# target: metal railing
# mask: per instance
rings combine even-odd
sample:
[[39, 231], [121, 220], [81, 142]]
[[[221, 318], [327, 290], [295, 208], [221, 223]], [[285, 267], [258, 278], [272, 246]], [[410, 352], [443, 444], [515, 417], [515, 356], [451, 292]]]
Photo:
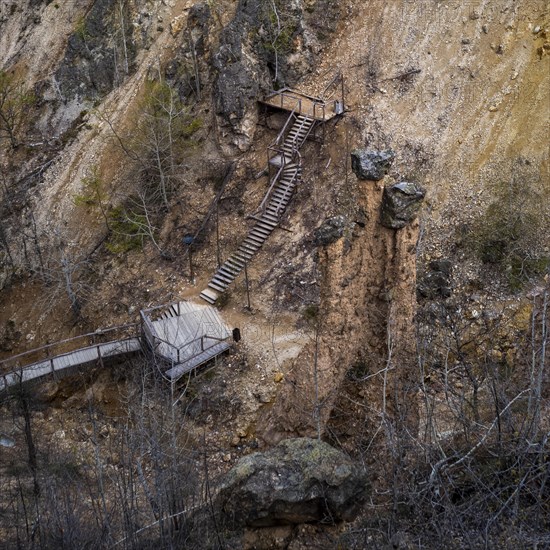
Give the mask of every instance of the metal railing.
[[[124, 339], [137, 336], [137, 329], [140, 323], [132, 323], [104, 329], [100, 329], [90, 333], [62, 340], [33, 349], [10, 357], [0, 361], [0, 371], [7, 372], [26, 367], [45, 360], [50, 360], [82, 349], [120, 340], [120, 338], [113, 338], [112, 335], [119, 332]], [[107, 335], [111, 338], [108, 341], [98, 342], [98, 340]], [[131, 330], [133, 336], [127, 336]], [[82, 346], [82, 342], [87, 342], [83, 345]]]
[[[35, 381], [50, 375], [54, 377], [59, 373], [97, 360], [101, 362], [114, 356], [135, 352], [141, 347], [137, 334], [138, 323], [134, 323], [110, 328], [63, 340], [34, 349], [0, 361], [0, 368], [4, 371], [0, 375], [0, 393], [20, 384]], [[98, 341], [101, 337], [109, 336], [108, 341]], [[115, 332], [119, 332], [119, 337], [113, 338]], [[79, 354], [71, 362], [70, 357]], [[129, 335], [130, 330], [134, 335]]]
[[[313, 97], [294, 89], [288, 88], [282, 88], [284, 89], [270, 93], [266, 98], [267, 100], [278, 96], [281, 110], [289, 107], [285, 105], [285, 99], [291, 103], [289, 104], [295, 103], [297, 106], [293, 108], [293, 112], [298, 111], [299, 114], [305, 114], [309, 116], [309, 113], [304, 113], [303, 106], [305, 102], [304, 100], [308, 100], [311, 104], [312, 114], [313, 118], [319, 118], [324, 121], [326, 120], [326, 103], [321, 99]], [[296, 97], [297, 94], [303, 97]]]
[[[159, 345], [163, 344], [173, 350], [176, 359], [175, 363], [179, 363], [185, 360], [189, 360], [199, 355], [206, 350], [205, 345], [205, 340], [214, 340], [222, 342], [228, 340], [229, 336], [222, 338], [208, 334], [204, 334], [198, 337], [193, 340], [179, 346], [161, 337], [156, 330], [150, 318], [149, 313], [161, 310], [165, 311], [176, 304], [168, 304], [147, 309], [141, 311], [142, 328], [142, 332], [152, 351], [156, 356], [165, 361], [169, 361], [169, 357], [164, 354], [158, 352]], [[201, 342], [200, 351], [191, 356], [185, 356], [181, 351], [199, 341]], [[177, 307], [178, 317], [180, 314], [180, 307], [178, 302]]]

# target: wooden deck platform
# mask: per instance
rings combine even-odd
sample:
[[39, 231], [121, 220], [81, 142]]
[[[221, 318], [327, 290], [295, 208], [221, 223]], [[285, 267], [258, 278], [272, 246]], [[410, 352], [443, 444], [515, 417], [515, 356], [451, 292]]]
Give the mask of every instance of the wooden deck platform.
[[144, 332], [155, 354], [165, 366], [162, 370], [164, 375], [171, 380], [176, 379], [229, 349], [230, 344], [227, 340], [231, 337], [231, 332], [223, 321], [215, 308], [190, 302], [180, 302], [164, 309], [160, 314], [156, 315], [154, 311], [144, 313]]
[[190, 359], [183, 362], [168, 370], [163, 374], [171, 380], [176, 380], [185, 374], [195, 369], [228, 350], [232, 346], [226, 342], [219, 342]]
[[327, 121], [343, 113], [344, 109], [343, 102], [337, 99], [327, 101], [307, 95], [301, 92], [286, 88], [271, 94], [262, 100], [260, 100], [260, 103], [270, 106], [306, 116], [318, 121]]

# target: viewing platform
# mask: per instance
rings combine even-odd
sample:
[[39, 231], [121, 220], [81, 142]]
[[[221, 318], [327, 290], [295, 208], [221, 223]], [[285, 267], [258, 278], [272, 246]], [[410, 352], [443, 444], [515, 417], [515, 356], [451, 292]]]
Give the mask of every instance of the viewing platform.
[[270, 94], [260, 101], [261, 104], [271, 107], [293, 112], [298, 115], [302, 115], [320, 122], [325, 122], [345, 112], [343, 98], [327, 100], [310, 96], [302, 92], [289, 88], [284, 88]]
[[143, 334], [150, 348], [158, 361], [158, 365], [164, 376], [173, 381], [219, 355], [231, 347], [230, 338], [232, 334], [221, 318], [217, 310], [210, 306], [200, 305], [185, 301], [141, 311]]

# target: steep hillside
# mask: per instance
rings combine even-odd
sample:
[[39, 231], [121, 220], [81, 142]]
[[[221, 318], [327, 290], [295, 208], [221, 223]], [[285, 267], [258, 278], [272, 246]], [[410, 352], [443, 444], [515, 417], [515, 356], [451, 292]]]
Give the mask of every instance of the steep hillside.
[[[303, 179], [282, 221], [249, 266], [251, 310], [242, 276], [218, 304], [227, 323], [241, 329], [243, 340], [215, 372], [177, 386], [179, 400], [164, 387], [151, 389], [151, 409], [133, 403], [150, 371], [140, 362], [129, 376], [122, 367], [89, 379], [49, 385], [38, 397], [34, 419], [44, 435], [43, 449], [62, 439], [63, 453], [80, 453], [88, 464], [104, 458], [113, 469], [125, 439], [139, 438], [136, 427], [119, 419], [139, 417], [151, 430], [167, 401], [185, 427], [174, 440], [201, 466], [198, 478], [221, 475], [242, 456], [295, 436], [322, 437], [370, 469], [372, 519], [362, 515], [351, 527], [250, 530], [244, 539], [230, 538], [229, 548], [291, 548], [381, 545], [416, 548], [412, 540], [435, 547], [450, 534], [455, 548], [477, 547], [482, 528], [487, 546], [525, 541], [504, 520], [515, 495], [531, 519], [544, 512], [545, 483], [535, 469], [548, 460], [549, 387], [548, 306], [550, 251], [550, 10], [543, 0], [407, 1], [262, 1], [126, 0], [0, 1], [0, 359], [63, 338], [137, 320], [139, 309], [184, 298], [196, 301], [219, 263], [238, 248], [268, 187], [266, 152], [286, 119], [280, 112], [262, 120], [257, 100], [273, 89], [290, 86], [320, 97], [341, 73], [346, 112], [325, 124], [323, 143], [310, 141], [302, 148]], [[406, 180], [427, 190], [420, 216], [401, 230], [382, 227], [379, 214], [385, 187]], [[350, 165], [353, 150], [392, 151], [396, 158], [382, 181], [359, 180]], [[83, 436], [78, 425], [103, 422], [106, 433]], [[506, 489], [486, 473], [496, 455]], [[543, 519], [524, 524], [544, 546]], [[497, 510], [481, 527], [471, 508]], [[431, 536], [421, 534], [414, 510], [429, 524]], [[327, 239], [319, 238], [336, 220], [343, 225]], [[87, 416], [96, 395], [101, 418]], [[494, 488], [490, 497], [481, 496], [486, 485]]]

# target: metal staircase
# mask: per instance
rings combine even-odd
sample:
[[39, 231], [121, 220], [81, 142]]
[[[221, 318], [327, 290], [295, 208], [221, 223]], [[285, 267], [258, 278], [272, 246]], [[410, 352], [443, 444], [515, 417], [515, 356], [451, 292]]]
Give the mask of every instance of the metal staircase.
[[229, 257], [218, 269], [209, 283], [207, 288], [200, 293], [200, 297], [209, 303], [214, 304], [219, 297], [237, 277], [258, 251], [275, 228], [279, 225], [281, 218], [284, 213], [301, 178], [302, 168], [299, 150], [313, 129], [316, 123], [315, 119], [306, 115], [296, 114], [293, 110], [275, 142], [268, 149], [268, 165], [270, 172], [273, 166], [277, 171], [262, 202], [256, 212], [250, 216], [256, 222], [236, 252]]

